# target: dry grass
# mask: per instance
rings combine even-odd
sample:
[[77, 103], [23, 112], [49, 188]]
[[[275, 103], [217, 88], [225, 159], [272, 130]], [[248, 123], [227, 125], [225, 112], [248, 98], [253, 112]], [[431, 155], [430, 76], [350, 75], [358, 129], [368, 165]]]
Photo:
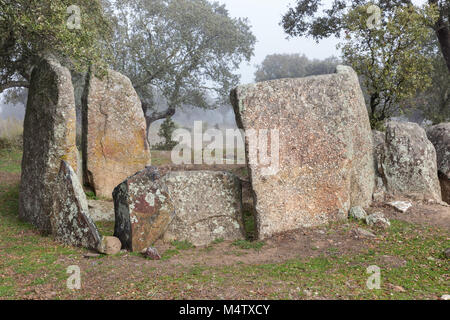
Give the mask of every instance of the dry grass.
[[6, 119], [0, 119], [0, 149], [20, 149], [22, 146], [23, 127], [23, 123], [17, 119], [11, 118]]

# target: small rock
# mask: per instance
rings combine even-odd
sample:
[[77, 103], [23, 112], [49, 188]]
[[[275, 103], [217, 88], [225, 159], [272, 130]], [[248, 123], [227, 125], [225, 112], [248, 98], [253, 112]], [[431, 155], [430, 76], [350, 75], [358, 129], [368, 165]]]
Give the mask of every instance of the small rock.
[[443, 295], [441, 298], [441, 300], [450, 300], [450, 295], [446, 294], [447, 295]]
[[448, 259], [450, 259], [450, 248], [447, 248], [444, 252], [445, 257]]
[[366, 221], [367, 225], [372, 226], [379, 227], [384, 229], [390, 227], [390, 223], [388, 219], [386, 219], [382, 213], [378, 212], [371, 214], [366, 217]]
[[412, 203], [404, 201], [393, 201], [388, 203], [387, 204], [395, 209], [400, 212], [405, 213], [408, 209], [412, 207]]
[[369, 231], [362, 228], [358, 228], [354, 230], [352, 230], [353, 235], [357, 237], [358, 238], [372, 238], [376, 237], [376, 235]]
[[109, 236], [104, 236], [102, 239], [101, 244], [99, 250], [99, 252], [104, 253], [102, 254], [113, 255], [119, 253], [121, 249], [122, 245], [120, 241], [117, 237]]
[[358, 206], [356, 207], [352, 207], [349, 212], [349, 216], [353, 218], [358, 220], [362, 220], [366, 219], [367, 215], [367, 214], [363, 208]]
[[100, 256], [100, 254], [96, 253], [89, 252], [89, 253], [84, 254], [84, 258], [88, 258], [86, 259], [92, 258], [96, 258]]
[[146, 258], [153, 260], [160, 260], [161, 258], [161, 257], [156, 248], [150, 247], [141, 251], [141, 254]]
[[406, 291], [403, 287], [399, 286], [393, 286], [393, 290], [397, 292], [406, 292]]

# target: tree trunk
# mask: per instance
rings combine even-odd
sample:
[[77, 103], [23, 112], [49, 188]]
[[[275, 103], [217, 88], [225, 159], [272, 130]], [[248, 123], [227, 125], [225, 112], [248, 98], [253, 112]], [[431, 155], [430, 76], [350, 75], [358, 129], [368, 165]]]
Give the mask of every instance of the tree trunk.
[[448, 26], [442, 26], [442, 28], [439, 28], [436, 32], [440, 45], [442, 53], [446, 62], [447, 67], [449, 72], [450, 72], [450, 31]]
[[144, 114], [146, 121], [146, 132], [147, 140], [150, 147], [150, 145], [149, 132], [151, 124], [156, 121], [158, 120], [165, 119], [165, 118], [173, 116], [175, 114], [176, 110], [173, 106], [169, 106], [167, 110], [159, 112], [157, 111], [149, 115], [147, 115], [148, 110], [150, 110], [150, 105], [147, 103], [142, 103], [142, 107], [144, 112]]
[[[441, 51], [446, 62], [447, 68], [450, 73], [450, 29], [449, 22], [446, 22], [444, 18], [445, 15], [449, 13], [442, 8], [440, 8], [440, 16], [434, 28], [436, 34], [440, 45]], [[439, 5], [437, 0], [429, 0], [429, 4]]]

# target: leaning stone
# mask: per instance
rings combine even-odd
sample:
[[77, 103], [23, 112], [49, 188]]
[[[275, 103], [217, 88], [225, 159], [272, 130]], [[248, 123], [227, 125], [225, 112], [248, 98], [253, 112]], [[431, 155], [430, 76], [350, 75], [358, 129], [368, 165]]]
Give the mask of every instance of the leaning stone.
[[367, 216], [367, 214], [364, 209], [358, 206], [359, 207], [352, 207], [349, 212], [349, 216], [357, 220], [364, 220]]
[[122, 243], [124, 249], [132, 251], [140, 252], [144, 249], [149, 247], [159, 238], [163, 235], [175, 215], [175, 208], [167, 189], [160, 181], [160, 177], [158, 171], [155, 167], [148, 167], [130, 177], [115, 188], [113, 193], [115, 212], [115, 228], [114, 235], [119, 238]]
[[[345, 219], [350, 208], [356, 206], [368, 207], [371, 203], [375, 180], [372, 135], [366, 106], [356, 73], [349, 67], [339, 66], [336, 74], [309, 77], [298, 79], [282, 79], [241, 86], [231, 92], [231, 100], [235, 111], [237, 123], [246, 133], [245, 145], [255, 202], [259, 238], [264, 239], [274, 234], [304, 227], [320, 225], [332, 220]], [[259, 143], [262, 147], [267, 143], [267, 150], [260, 150], [258, 160], [256, 138], [251, 135], [259, 135]], [[269, 160], [272, 154], [272, 163], [270, 167], [265, 160]], [[279, 153], [276, 148], [277, 144], [277, 133], [279, 138]]]
[[437, 164], [438, 174], [440, 182], [442, 195], [442, 200], [450, 204], [450, 122], [449, 122], [430, 127], [427, 131], [428, 138], [434, 146], [436, 150], [437, 158]]
[[85, 146], [86, 179], [90, 186], [94, 189], [97, 196], [110, 199], [114, 188], [128, 177], [145, 168], [150, 162], [150, 154], [146, 136], [146, 124], [140, 100], [129, 79], [120, 73], [110, 70], [103, 80], [91, 75], [87, 92], [85, 110], [86, 124], [85, 131], [86, 139]]
[[418, 125], [414, 123], [403, 123], [390, 121], [387, 125], [386, 142], [380, 156], [379, 164], [381, 173], [385, 182], [388, 193], [392, 195], [398, 195], [422, 199], [433, 199], [437, 201], [441, 201], [441, 191], [437, 173], [436, 152], [434, 146], [427, 138], [425, 131]]
[[366, 217], [366, 221], [367, 225], [372, 226], [373, 226], [385, 229], [389, 227], [390, 227], [390, 223], [388, 219], [384, 217], [385, 216], [381, 213], [377, 212], [369, 215]]
[[24, 122], [22, 171], [19, 202], [19, 218], [30, 223], [42, 231], [51, 233], [51, 224], [50, 219], [53, 209], [57, 179], [62, 158], [76, 171], [77, 167], [76, 126], [76, 117], [74, 97], [74, 91], [69, 70], [61, 66], [55, 59], [49, 58], [41, 61], [32, 72]]
[[101, 242], [99, 249], [99, 252], [104, 253], [102, 254], [113, 255], [118, 254], [121, 250], [122, 245], [120, 240], [116, 237], [110, 236], [103, 236]]
[[245, 238], [243, 224], [241, 196], [241, 184], [239, 178], [228, 172], [212, 171], [191, 171], [187, 172], [171, 172], [165, 175], [162, 179], [168, 190], [177, 211], [176, 216], [164, 235], [164, 241], [176, 240], [181, 241], [188, 241], [195, 246], [207, 245], [220, 238], [227, 240], [237, 240]]
[[152, 260], [160, 260], [161, 258], [161, 257], [156, 248], [150, 247], [141, 251], [141, 253], [144, 257], [149, 259]]
[[89, 215], [87, 200], [85, 194], [76, 174], [67, 162], [62, 161], [57, 184], [53, 191], [55, 201], [51, 218], [52, 232], [56, 240], [68, 245], [83, 247], [91, 249], [98, 249], [99, 245], [101, 241], [101, 237], [96, 226]]
[[404, 213], [409, 210], [408, 209], [412, 207], [412, 203], [405, 201], [393, 201], [393, 202], [386, 203], [395, 209], [400, 212]]

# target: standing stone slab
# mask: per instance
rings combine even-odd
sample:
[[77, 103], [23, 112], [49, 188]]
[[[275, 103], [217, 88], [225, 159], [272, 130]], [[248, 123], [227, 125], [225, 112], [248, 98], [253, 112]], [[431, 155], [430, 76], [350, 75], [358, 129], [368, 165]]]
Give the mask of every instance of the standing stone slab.
[[389, 194], [396, 195], [400, 195], [422, 199], [432, 199], [437, 201], [441, 201], [441, 192], [437, 173], [436, 152], [434, 146], [427, 138], [425, 131], [420, 126], [415, 123], [403, 123], [391, 121], [386, 125], [386, 139], [383, 150], [380, 151], [378, 169], [382, 176]]
[[120, 73], [110, 70], [102, 81], [91, 74], [85, 104], [85, 151], [86, 179], [90, 186], [94, 189], [97, 196], [111, 199], [113, 189], [126, 178], [143, 169], [150, 163], [150, 154], [146, 136], [146, 124], [140, 101], [129, 79]]
[[444, 201], [450, 204], [450, 123], [448, 122], [431, 127], [427, 130], [427, 134], [428, 138], [434, 146], [436, 150], [437, 156], [437, 164], [438, 174], [440, 182], [442, 194], [443, 201]]
[[164, 235], [164, 241], [188, 241], [197, 246], [207, 245], [217, 239], [230, 240], [245, 239], [243, 224], [240, 180], [231, 173], [216, 171], [188, 171], [184, 172], [170, 172], [161, 179], [168, 189], [177, 212], [176, 216]]
[[87, 199], [81, 184], [78, 179], [77, 175], [66, 161], [62, 161], [57, 183], [56, 187], [53, 191], [55, 196], [55, 200], [53, 214], [51, 218], [52, 229], [56, 239], [64, 244], [88, 248], [98, 250], [101, 243], [101, 237], [95, 224], [89, 215]]
[[356, 206], [367, 207], [371, 202], [375, 178], [373, 158], [373, 144], [369, 120], [363, 96], [356, 73], [349, 67], [339, 66], [336, 74], [310, 77], [298, 79], [283, 79], [242, 86], [232, 91], [231, 98], [234, 108], [238, 125], [248, 133], [251, 128], [260, 134], [266, 130], [279, 129], [279, 171], [272, 175], [265, 175], [261, 161], [253, 161], [249, 152], [252, 148], [248, 135], [246, 135], [246, 151], [254, 197], [259, 238], [263, 239], [277, 233], [304, 227], [322, 224], [334, 219], [345, 219], [350, 208]]
[[169, 196], [167, 189], [160, 181], [160, 177], [156, 168], [152, 167], [147, 168], [130, 177], [115, 188], [113, 193], [115, 212], [115, 229], [114, 234], [122, 243], [122, 247], [131, 251], [139, 252], [146, 248], [150, 247], [166, 230], [169, 224], [175, 216], [175, 211], [174, 206]]
[[52, 214], [54, 199], [54, 193], [61, 160], [66, 160], [76, 171], [77, 165], [76, 130], [76, 117], [73, 87], [69, 70], [63, 67], [55, 60], [49, 58], [43, 60], [33, 71], [31, 79], [24, 123], [22, 171], [19, 204], [19, 218], [32, 224], [42, 231], [51, 232], [50, 218]]

